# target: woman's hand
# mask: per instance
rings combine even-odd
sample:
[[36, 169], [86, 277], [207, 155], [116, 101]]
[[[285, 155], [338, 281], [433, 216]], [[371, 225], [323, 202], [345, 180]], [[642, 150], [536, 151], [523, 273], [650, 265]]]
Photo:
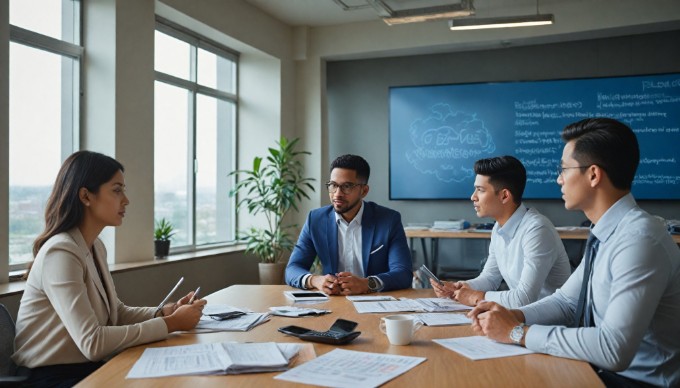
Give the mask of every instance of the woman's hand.
[[202, 299], [196, 300], [191, 304], [187, 304], [192, 294], [189, 294], [176, 303], [172, 314], [163, 318], [168, 328], [168, 332], [181, 331], [185, 331], [193, 329], [196, 326], [202, 315], [202, 311], [207, 302], [208, 301]]
[[194, 291], [191, 292], [174, 303], [168, 303], [163, 306], [162, 311], [162, 316], [166, 317], [171, 315], [180, 307], [184, 305], [188, 304], [194, 294]]

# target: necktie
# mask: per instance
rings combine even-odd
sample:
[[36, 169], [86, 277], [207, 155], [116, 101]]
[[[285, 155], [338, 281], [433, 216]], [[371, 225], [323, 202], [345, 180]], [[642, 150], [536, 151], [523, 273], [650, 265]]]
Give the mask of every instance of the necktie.
[[594, 323], [592, 320], [592, 307], [587, 298], [588, 293], [587, 292], [594, 260], [599, 246], [599, 241], [591, 232], [586, 243], [586, 250], [582, 285], [574, 319], [574, 326], [579, 327], [591, 327]]

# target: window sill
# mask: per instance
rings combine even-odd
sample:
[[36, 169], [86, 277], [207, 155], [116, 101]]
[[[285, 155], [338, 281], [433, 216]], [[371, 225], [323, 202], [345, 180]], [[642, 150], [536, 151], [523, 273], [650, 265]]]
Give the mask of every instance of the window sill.
[[[117, 263], [109, 265], [109, 269], [112, 274], [131, 271], [138, 269], [171, 264], [184, 261], [198, 260], [231, 253], [239, 253], [245, 251], [245, 245], [233, 245], [229, 246], [190, 252], [174, 254], [164, 259], [157, 259], [126, 263]], [[26, 282], [25, 280], [12, 280], [8, 283], [0, 284], [0, 297], [23, 293]]]

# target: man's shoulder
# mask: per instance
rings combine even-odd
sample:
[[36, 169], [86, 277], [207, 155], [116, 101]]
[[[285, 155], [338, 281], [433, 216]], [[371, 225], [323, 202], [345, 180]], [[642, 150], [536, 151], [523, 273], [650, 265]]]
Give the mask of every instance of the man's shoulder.
[[541, 227], [545, 227], [550, 229], [555, 230], [555, 226], [553, 224], [549, 219], [534, 208], [529, 208], [527, 212], [523, 218], [521, 222], [522, 224], [527, 226], [536, 228]]

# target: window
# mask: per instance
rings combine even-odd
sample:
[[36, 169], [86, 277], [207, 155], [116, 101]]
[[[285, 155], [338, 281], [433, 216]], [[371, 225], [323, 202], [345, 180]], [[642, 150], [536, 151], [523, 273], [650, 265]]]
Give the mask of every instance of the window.
[[229, 195], [232, 180], [228, 175], [235, 164], [235, 138], [237, 95], [236, 77], [238, 56], [228, 49], [175, 26], [171, 27], [165, 22], [158, 22], [155, 34], [155, 118], [154, 139], [155, 219], [167, 218], [174, 226], [176, 231], [172, 245], [174, 251], [192, 250], [234, 240], [234, 201]]
[[78, 148], [79, 128], [80, 62], [83, 51], [80, 45], [80, 0], [10, 0], [9, 94], [9, 258], [10, 270], [20, 269], [33, 258], [31, 244], [44, 227], [44, 207], [62, 161]]

